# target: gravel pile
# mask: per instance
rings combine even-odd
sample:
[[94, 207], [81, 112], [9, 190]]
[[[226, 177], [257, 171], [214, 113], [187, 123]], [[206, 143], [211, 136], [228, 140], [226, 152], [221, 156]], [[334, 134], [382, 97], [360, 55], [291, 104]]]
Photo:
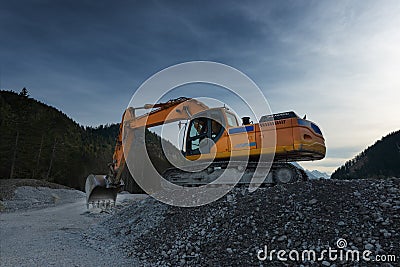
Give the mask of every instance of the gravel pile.
[[46, 187], [56, 189], [72, 189], [68, 187], [58, 184], [57, 184], [42, 180], [30, 179], [1, 179], [0, 177], [0, 200], [7, 200], [11, 199], [14, 195], [14, 191], [19, 187], [23, 186], [42, 187]]
[[46, 187], [21, 186], [16, 188], [13, 195], [10, 199], [2, 201], [6, 212], [7, 211], [26, 210], [34, 208], [41, 208], [74, 202], [78, 199], [85, 198], [85, 193], [77, 190], [67, 189], [57, 189]]
[[117, 206], [106, 210], [93, 209], [87, 212], [87, 216], [94, 216], [99, 218], [100, 222], [92, 227], [83, 234], [83, 242], [90, 247], [108, 253], [113, 253], [114, 250], [123, 250], [127, 257], [132, 256], [132, 244], [141, 236], [153, 231], [158, 228], [160, 223], [165, 219], [164, 216], [168, 206], [157, 201], [149, 197], [143, 200], [137, 201], [127, 200], [117, 204]]
[[[142, 201], [137, 205], [119, 211], [102, 223], [101, 229], [95, 229], [84, 238], [93, 246], [100, 243], [116, 245], [128, 257], [142, 259], [143, 265], [164, 266], [281, 266], [286, 262], [278, 261], [275, 253], [274, 260], [259, 261], [256, 253], [267, 245], [269, 249], [292, 251], [315, 250], [317, 253], [327, 248], [338, 249], [337, 241], [344, 238], [346, 243], [342, 250], [360, 250], [360, 256], [365, 249], [372, 251], [370, 258], [374, 259], [375, 255], [397, 255], [396, 262], [385, 266], [396, 266], [400, 261], [400, 179], [393, 178], [385, 180], [354, 180], [350, 181], [330, 180], [317, 180], [269, 188], [261, 188], [250, 194], [246, 189], [236, 188], [223, 198], [208, 205], [196, 208], [178, 208], [165, 205], [150, 198]], [[288, 266], [357, 266], [366, 266], [366, 261], [357, 262], [324, 259], [320, 261], [287, 261]]]

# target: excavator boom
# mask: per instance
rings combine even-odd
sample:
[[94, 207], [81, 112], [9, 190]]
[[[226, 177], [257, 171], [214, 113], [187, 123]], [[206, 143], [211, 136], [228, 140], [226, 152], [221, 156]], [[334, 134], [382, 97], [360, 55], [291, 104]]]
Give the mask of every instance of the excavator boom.
[[[164, 103], [150, 104], [145, 104], [144, 106], [135, 108], [131, 107], [125, 110], [120, 125], [113, 156], [113, 161], [109, 164], [110, 170], [108, 175], [89, 175], [86, 180], [85, 188], [86, 192], [87, 206], [90, 204], [97, 205], [108, 203], [110, 201], [115, 203], [117, 194], [124, 184], [121, 176], [125, 169], [126, 165], [124, 154], [128, 154], [130, 151], [125, 151], [122, 140], [124, 127], [131, 129], [135, 129], [143, 127], [149, 128], [168, 123], [189, 119], [195, 114], [210, 108], [203, 103], [194, 99], [183, 97], [170, 100]], [[151, 109], [151, 111], [140, 116], [135, 115], [137, 109]], [[130, 145], [126, 143], [125, 148], [130, 149]]]

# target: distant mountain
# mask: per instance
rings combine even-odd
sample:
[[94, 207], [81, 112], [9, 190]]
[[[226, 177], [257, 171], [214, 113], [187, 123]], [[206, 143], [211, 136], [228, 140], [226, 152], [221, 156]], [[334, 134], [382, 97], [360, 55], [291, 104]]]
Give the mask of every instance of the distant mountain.
[[321, 172], [317, 170], [313, 170], [312, 172], [311, 170], [311, 173], [314, 177], [326, 179], [330, 179], [330, 175], [324, 172]]
[[[119, 124], [103, 125], [96, 127], [83, 127], [55, 108], [42, 103], [29, 97], [27, 90], [23, 90], [20, 94], [10, 91], [0, 91], [0, 179], [17, 178], [31, 178], [53, 182], [83, 190], [86, 178], [90, 173], [97, 174], [108, 174], [108, 163], [112, 161], [115, 142], [119, 129]], [[156, 134], [146, 131], [146, 141], [151, 159], [155, 164], [160, 172], [170, 166], [160, 148], [161, 139]], [[135, 190], [135, 184], [126, 176], [127, 190]], [[171, 144], [166, 142], [166, 146], [172, 146], [171, 151], [175, 147]]]
[[399, 131], [393, 132], [384, 137], [373, 145], [367, 148], [353, 159], [348, 161], [342, 166], [335, 171], [332, 175], [332, 179], [349, 179], [372, 178], [400, 177], [400, 129]]
[[328, 179], [331, 177], [327, 173], [318, 171], [319, 170], [313, 170], [311, 171], [304, 168], [303, 168], [299, 163], [295, 162], [290, 163], [297, 167], [304, 170], [307, 174], [310, 179], [320, 179], [320, 178], [324, 179]]

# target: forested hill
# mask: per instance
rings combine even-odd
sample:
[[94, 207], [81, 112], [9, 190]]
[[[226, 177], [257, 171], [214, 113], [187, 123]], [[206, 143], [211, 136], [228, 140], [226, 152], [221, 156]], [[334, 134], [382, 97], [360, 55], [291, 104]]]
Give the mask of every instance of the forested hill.
[[[17, 178], [31, 178], [50, 181], [79, 189], [84, 189], [85, 180], [90, 173], [99, 174], [108, 174], [108, 163], [112, 161], [112, 156], [116, 138], [120, 124], [102, 125], [95, 128], [81, 126], [56, 108], [49, 106], [29, 97], [28, 92], [24, 89], [20, 94], [10, 91], [0, 91], [0, 179]], [[159, 165], [165, 168], [170, 166], [164, 160], [162, 153], [153, 148], [156, 161], [162, 161]], [[160, 142], [160, 138], [154, 134], [147, 132], [146, 138], [153, 143]]]
[[400, 177], [400, 129], [399, 131], [393, 132], [384, 137], [373, 145], [367, 148], [353, 159], [347, 162], [333, 173], [331, 177], [333, 179], [347, 179], [370, 178]]

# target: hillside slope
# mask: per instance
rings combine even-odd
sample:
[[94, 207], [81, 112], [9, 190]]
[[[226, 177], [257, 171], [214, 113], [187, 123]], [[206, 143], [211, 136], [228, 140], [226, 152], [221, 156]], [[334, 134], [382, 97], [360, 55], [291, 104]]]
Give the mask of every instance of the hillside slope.
[[[56, 108], [49, 106], [27, 96], [10, 91], [0, 91], [0, 179], [15, 178], [44, 180], [83, 190], [86, 178], [90, 173], [99, 174], [108, 174], [108, 163], [112, 161], [115, 142], [119, 129], [119, 124], [101, 125], [95, 128], [81, 126]], [[166, 160], [160, 148], [161, 138], [147, 130], [146, 136], [151, 158], [160, 172], [171, 166]], [[137, 188], [127, 175], [125, 190], [133, 191]], [[174, 149], [173, 144], [167, 143]]]
[[83, 189], [85, 176], [91, 172], [107, 172], [107, 164], [112, 154], [115, 136], [118, 130], [118, 125], [103, 126], [96, 128], [85, 127], [81, 126], [57, 109], [23, 95], [8, 91], [0, 91], [0, 178], [30, 178], [54, 182], [76, 188]]
[[400, 177], [400, 129], [399, 131], [393, 132], [384, 137], [373, 145], [367, 148], [353, 159], [347, 162], [333, 173], [331, 177], [333, 179], [346, 179], [371, 178]]

